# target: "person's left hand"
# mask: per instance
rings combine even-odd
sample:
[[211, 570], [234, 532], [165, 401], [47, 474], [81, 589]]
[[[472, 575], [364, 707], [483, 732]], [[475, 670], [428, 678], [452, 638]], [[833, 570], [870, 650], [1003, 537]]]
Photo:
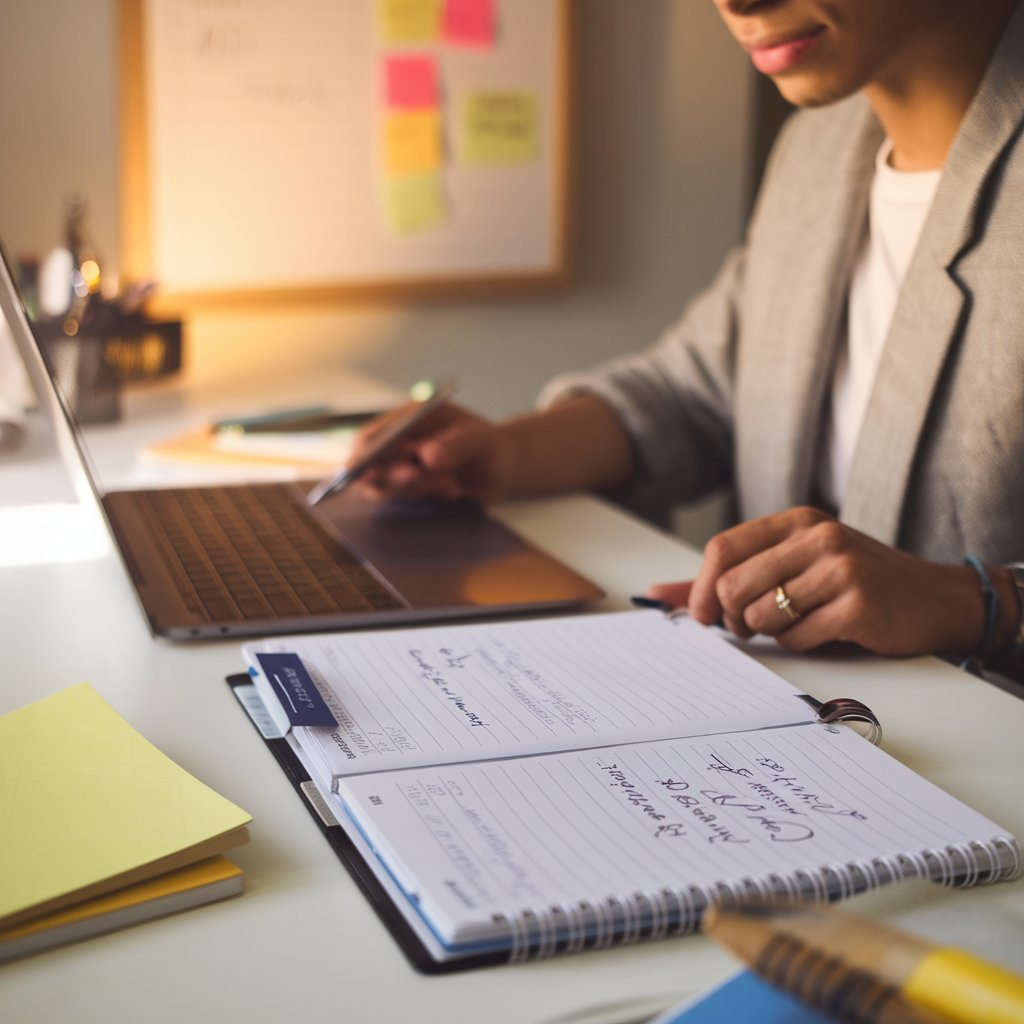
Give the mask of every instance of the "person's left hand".
[[891, 656], [974, 651], [983, 635], [985, 610], [978, 577], [971, 567], [930, 562], [886, 546], [813, 508], [798, 508], [740, 524], [715, 536], [707, 544], [701, 569], [695, 581], [652, 585], [646, 595], [688, 610], [695, 619], [706, 624], [721, 622], [742, 639], [758, 633], [774, 636], [785, 649], [803, 651], [834, 641], [852, 642], [876, 653]]

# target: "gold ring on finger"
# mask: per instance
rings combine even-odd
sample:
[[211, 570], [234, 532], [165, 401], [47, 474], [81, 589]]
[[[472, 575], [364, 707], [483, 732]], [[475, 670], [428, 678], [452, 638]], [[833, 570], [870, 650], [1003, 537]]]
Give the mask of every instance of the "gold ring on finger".
[[792, 623], [796, 623], [800, 618], [800, 613], [792, 606], [792, 602], [781, 584], [776, 587], [775, 600], [777, 607], [787, 615]]

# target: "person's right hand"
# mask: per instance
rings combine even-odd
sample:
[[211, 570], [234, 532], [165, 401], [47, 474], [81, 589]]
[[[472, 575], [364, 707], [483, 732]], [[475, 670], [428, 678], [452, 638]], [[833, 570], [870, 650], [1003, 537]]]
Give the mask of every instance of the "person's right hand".
[[[367, 470], [358, 480], [363, 492], [379, 498], [410, 497], [428, 497], [446, 500], [470, 499], [486, 502], [502, 497], [508, 490], [513, 456], [513, 445], [494, 424], [456, 405], [446, 403], [415, 428], [383, 461]], [[376, 435], [406, 410], [398, 408], [375, 420], [358, 432], [348, 465], [356, 462]]]

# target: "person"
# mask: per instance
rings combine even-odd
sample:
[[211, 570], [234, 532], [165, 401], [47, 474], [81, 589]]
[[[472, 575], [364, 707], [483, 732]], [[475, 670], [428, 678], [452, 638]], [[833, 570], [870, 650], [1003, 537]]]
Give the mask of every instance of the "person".
[[794, 652], [841, 640], [890, 656], [936, 653], [977, 656], [990, 664], [1019, 649], [1021, 606], [1012, 565], [1024, 551], [1024, 0], [714, 0], [725, 23], [753, 61], [797, 108], [774, 147], [746, 235], [710, 286], [651, 349], [548, 384], [535, 411], [496, 424], [453, 406], [435, 415], [399, 456], [367, 476], [364, 487], [378, 496], [413, 495], [484, 500], [584, 488], [625, 495], [656, 484], [675, 500], [693, 499], [727, 483], [736, 487], [740, 523], [710, 539], [697, 579], [653, 585], [648, 593], [710, 624], [720, 621], [740, 637], [767, 633]]

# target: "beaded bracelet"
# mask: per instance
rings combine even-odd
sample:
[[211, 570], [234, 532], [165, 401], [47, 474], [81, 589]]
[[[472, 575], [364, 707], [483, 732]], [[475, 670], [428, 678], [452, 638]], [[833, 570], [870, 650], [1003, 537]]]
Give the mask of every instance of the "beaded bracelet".
[[968, 554], [963, 561], [976, 572], [980, 580], [985, 607], [985, 625], [982, 639], [975, 652], [966, 659], [967, 664], [975, 662], [985, 665], [991, 660], [995, 650], [996, 631], [999, 618], [999, 596], [992, 584], [986, 568], [978, 558]]

